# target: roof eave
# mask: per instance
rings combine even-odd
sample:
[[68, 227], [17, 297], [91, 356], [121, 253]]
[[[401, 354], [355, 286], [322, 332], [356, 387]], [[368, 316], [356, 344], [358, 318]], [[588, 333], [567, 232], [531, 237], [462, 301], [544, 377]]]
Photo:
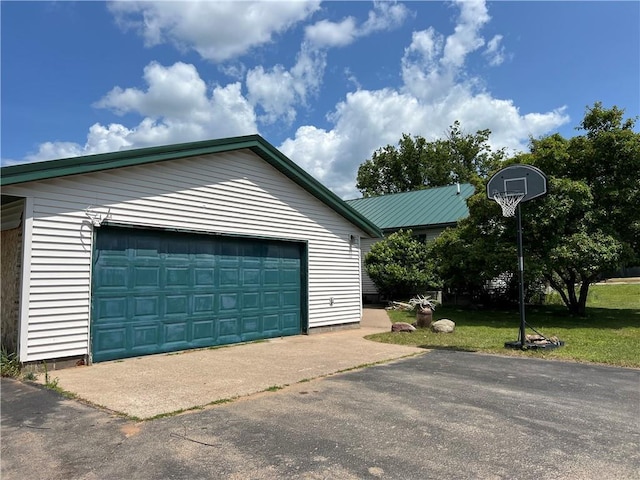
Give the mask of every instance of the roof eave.
[[1, 168], [0, 185], [6, 186], [73, 175], [90, 173], [181, 158], [246, 149], [250, 150], [367, 234], [373, 237], [382, 237], [382, 231], [374, 224], [354, 209], [265, 140], [259, 135], [244, 136], [171, 145], [54, 160], [9, 166]]

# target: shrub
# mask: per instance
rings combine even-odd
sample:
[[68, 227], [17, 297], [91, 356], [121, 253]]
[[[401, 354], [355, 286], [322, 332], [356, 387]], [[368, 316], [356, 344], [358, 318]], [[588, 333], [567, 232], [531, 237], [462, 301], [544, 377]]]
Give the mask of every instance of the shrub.
[[437, 289], [440, 283], [434, 272], [434, 264], [426, 244], [414, 238], [411, 230], [400, 230], [372, 246], [371, 250], [365, 257], [365, 268], [367, 273], [376, 286], [381, 295], [389, 299], [407, 297], [430, 290]]

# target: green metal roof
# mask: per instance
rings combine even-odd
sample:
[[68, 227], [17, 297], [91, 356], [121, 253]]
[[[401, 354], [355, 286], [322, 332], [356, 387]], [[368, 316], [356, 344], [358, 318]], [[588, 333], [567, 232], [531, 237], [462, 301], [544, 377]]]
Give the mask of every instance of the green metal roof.
[[181, 158], [248, 149], [260, 157], [279, 171], [355, 225], [371, 236], [381, 237], [382, 233], [375, 224], [345, 202], [270, 144], [259, 135], [243, 136], [163, 146], [47, 161], [7, 166], [0, 169], [0, 185], [5, 186], [72, 175], [89, 173], [176, 159]]
[[470, 184], [461, 184], [459, 195], [456, 185], [447, 186], [394, 194], [350, 200], [347, 203], [383, 230], [396, 230], [402, 228], [410, 228], [449, 225], [469, 215], [466, 201], [474, 192], [474, 187]]

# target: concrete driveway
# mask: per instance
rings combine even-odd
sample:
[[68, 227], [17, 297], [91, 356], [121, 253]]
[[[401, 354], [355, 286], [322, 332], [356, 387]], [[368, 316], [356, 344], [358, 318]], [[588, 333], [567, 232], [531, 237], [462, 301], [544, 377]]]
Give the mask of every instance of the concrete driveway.
[[[304, 381], [370, 364], [398, 359], [407, 356], [425, 353], [425, 349], [374, 342], [363, 339], [365, 335], [390, 330], [391, 323], [384, 309], [366, 308], [364, 312], [361, 328], [274, 339], [262, 342], [141, 357], [58, 370], [50, 372], [50, 378], [56, 381], [59, 387], [92, 404], [139, 419], [144, 419], [221, 402]], [[44, 383], [44, 375], [39, 375], [39, 381]]]
[[426, 354], [301, 383], [273, 392], [267, 392], [191, 413], [143, 422], [134, 422], [59, 396], [52, 391], [2, 378], [1, 435], [2, 480], [33, 478], [54, 480], [119, 478], [224, 479], [517, 479], [620, 480], [640, 478], [640, 371], [636, 370], [562, 362], [433, 350]]

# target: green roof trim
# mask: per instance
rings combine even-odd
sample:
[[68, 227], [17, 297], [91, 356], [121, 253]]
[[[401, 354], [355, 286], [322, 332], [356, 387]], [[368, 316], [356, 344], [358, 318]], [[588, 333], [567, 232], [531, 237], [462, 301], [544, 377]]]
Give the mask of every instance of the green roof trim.
[[369, 235], [376, 237], [382, 237], [380, 229], [371, 221], [341, 199], [259, 135], [235, 137], [121, 151], [109, 153], [6, 166], [0, 169], [0, 185], [5, 186], [50, 179], [73, 175], [90, 173], [125, 167], [134, 166], [188, 157], [248, 149], [260, 157], [290, 179]]
[[474, 187], [470, 184], [460, 184], [458, 194], [458, 185], [442, 186], [408, 192], [350, 200], [346, 200], [348, 204], [375, 224], [382, 230], [397, 230], [403, 228], [432, 227], [438, 226], [453, 225], [459, 220], [469, 215], [466, 200], [474, 194]]

